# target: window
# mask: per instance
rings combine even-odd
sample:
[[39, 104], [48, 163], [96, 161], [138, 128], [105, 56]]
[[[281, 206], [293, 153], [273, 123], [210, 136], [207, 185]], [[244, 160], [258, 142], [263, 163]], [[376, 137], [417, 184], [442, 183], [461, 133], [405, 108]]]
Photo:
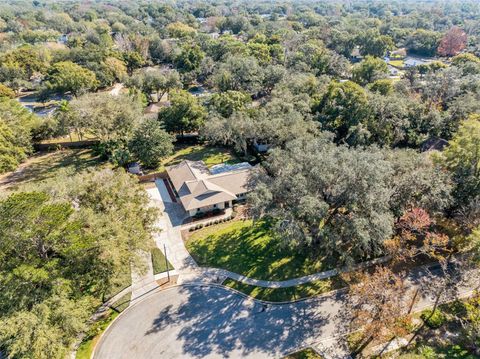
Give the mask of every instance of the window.
[[197, 213], [200, 212], [200, 208], [197, 208], [196, 211]]
[[214, 203], [213, 208], [217, 208], [217, 204], [215, 204]]

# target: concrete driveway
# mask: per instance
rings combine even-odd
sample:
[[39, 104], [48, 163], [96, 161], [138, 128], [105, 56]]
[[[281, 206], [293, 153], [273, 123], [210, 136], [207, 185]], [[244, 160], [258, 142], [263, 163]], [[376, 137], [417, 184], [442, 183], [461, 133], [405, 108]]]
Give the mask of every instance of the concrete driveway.
[[105, 334], [97, 347], [94, 359], [129, 358], [143, 359], [155, 358], [278, 358], [301, 347], [314, 342], [320, 337], [324, 339], [341, 333], [342, 323], [340, 312], [342, 299], [340, 293], [294, 304], [266, 306], [223, 288], [212, 286], [181, 286], [154, 293], [129, 309], [117, 319]]

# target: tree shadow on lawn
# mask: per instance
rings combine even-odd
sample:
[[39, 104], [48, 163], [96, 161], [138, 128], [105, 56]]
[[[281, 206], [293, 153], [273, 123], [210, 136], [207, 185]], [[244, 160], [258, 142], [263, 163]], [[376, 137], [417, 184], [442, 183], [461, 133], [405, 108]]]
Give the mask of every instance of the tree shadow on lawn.
[[190, 252], [199, 265], [210, 267], [221, 268], [256, 279], [275, 280], [285, 280], [300, 277], [333, 268], [334, 264], [333, 259], [322, 256], [316, 256], [304, 249], [288, 247], [279, 237], [274, 234], [270, 224], [264, 221], [259, 221], [250, 226], [241, 228], [219, 235], [213, 234], [199, 240], [192, 239], [189, 245]]
[[168, 166], [177, 164], [184, 160], [197, 161], [204, 161], [207, 166], [218, 164], [223, 162], [234, 163], [239, 162], [239, 161], [235, 154], [229, 149], [225, 147], [216, 146], [196, 145], [180, 145], [174, 149], [179, 153], [164, 164], [164, 165]]
[[99, 156], [95, 156], [90, 149], [71, 149], [47, 153], [39, 154], [31, 158], [31, 163], [26, 163], [17, 170], [6, 176], [0, 182], [0, 184], [11, 186], [17, 186], [28, 183], [40, 181], [53, 177], [58, 174], [61, 170], [69, 171], [68, 173], [74, 174], [95, 166], [101, 165], [104, 161], [101, 160]]
[[158, 313], [146, 335], [162, 335], [162, 332], [176, 332], [176, 337], [183, 345], [183, 353], [191, 357], [200, 358], [214, 353], [229, 357], [232, 352], [241, 353], [242, 356], [254, 353], [262, 353], [271, 357], [279, 357], [304, 345], [306, 341], [312, 341], [322, 335], [323, 327], [334, 318], [335, 314], [318, 312], [318, 307], [325, 299], [321, 297], [313, 300], [293, 304], [277, 305], [264, 305], [260, 303], [251, 301], [237, 294], [221, 288], [203, 287], [182, 287], [181, 292], [188, 299], [176, 308], [170, 305]]

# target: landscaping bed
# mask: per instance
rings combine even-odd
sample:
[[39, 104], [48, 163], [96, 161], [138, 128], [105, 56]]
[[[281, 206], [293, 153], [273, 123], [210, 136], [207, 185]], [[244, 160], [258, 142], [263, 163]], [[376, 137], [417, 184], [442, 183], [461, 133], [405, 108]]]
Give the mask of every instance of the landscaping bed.
[[480, 359], [480, 355], [476, 355], [469, 348], [470, 344], [466, 340], [459, 318], [465, 321], [468, 320], [467, 306], [471, 315], [470, 319], [474, 318], [475, 307], [478, 312], [480, 305], [480, 296], [478, 296], [462, 301], [458, 300], [450, 303], [440, 305], [434, 313], [429, 309], [423, 311], [420, 315], [425, 324], [421, 329], [414, 345], [392, 354], [390, 357], [396, 357], [404, 359], [411, 358], [431, 358], [448, 359], [452, 358], [459, 359]]
[[162, 251], [158, 248], [153, 248], [151, 251], [151, 257], [153, 269], [153, 273], [156, 274], [162, 273], [167, 271], [167, 267], [169, 271], [174, 269], [174, 268], [170, 262], [166, 260], [164, 255]]
[[[475, 355], [470, 345], [467, 341], [460, 320], [466, 321], [475, 318], [475, 310], [479, 310], [480, 306], [480, 296], [476, 296], [465, 300], [458, 300], [448, 303], [440, 305], [433, 314], [431, 308], [412, 315], [414, 320], [407, 329], [410, 334], [404, 338], [410, 340], [414, 333], [419, 331], [414, 341], [410, 346], [384, 353], [382, 357], [390, 359], [469, 359], [480, 359], [480, 355]], [[355, 350], [361, 342], [362, 336], [361, 332], [356, 332], [349, 335], [347, 339], [350, 350]], [[372, 355], [372, 347], [383, 347], [385, 343], [374, 341], [367, 346], [364, 351], [365, 356]], [[477, 311], [477, 321], [479, 314]], [[466, 315], [469, 311], [470, 316]]]
[[281, 302], [292, 301], [315, 296], [337, 289], [344, 288], [346, 284], [337, 276], [331, 278], [322, 280], [318, 280], [296, 286], [284, 288], [268, 288], [250, 285], [228, 278], [222, 284], [259, 300], [274, 302]]
[[324, 358], [320, 355], [314, 350], [310, 348], [307, 348], [291, 354], [283, 358], [284, 359], [322, 359]]
[[335, 263], [333, 258], [324, 256], [313, 256], [307, 251], [294, 250], [285, 245], [281, 238], [275, 235], [269, 222], [259, 221], [255, 223], [251, 220], [236, 220], [207, 227], [190, 233], [186, 241], [186, 247], [197, 263], [201, 266], [221, 268], [252, 278], [265, 280], [280, 281], [304, 276], [333, 268]]

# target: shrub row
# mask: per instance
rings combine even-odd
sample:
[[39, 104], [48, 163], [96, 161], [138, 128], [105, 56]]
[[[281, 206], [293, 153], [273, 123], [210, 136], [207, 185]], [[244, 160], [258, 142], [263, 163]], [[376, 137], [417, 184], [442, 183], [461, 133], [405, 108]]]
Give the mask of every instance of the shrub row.
[[225, 218], [219, 219], [218, 219], [205, 223], [198, 224], [189, 228], [189, 231], [192, 232], [196, 230], [198, 230], [204, 227], [206, 227], [217, 224], [227, 222], [233, 219], [234, 219], [234, 215], [231, 215]]

